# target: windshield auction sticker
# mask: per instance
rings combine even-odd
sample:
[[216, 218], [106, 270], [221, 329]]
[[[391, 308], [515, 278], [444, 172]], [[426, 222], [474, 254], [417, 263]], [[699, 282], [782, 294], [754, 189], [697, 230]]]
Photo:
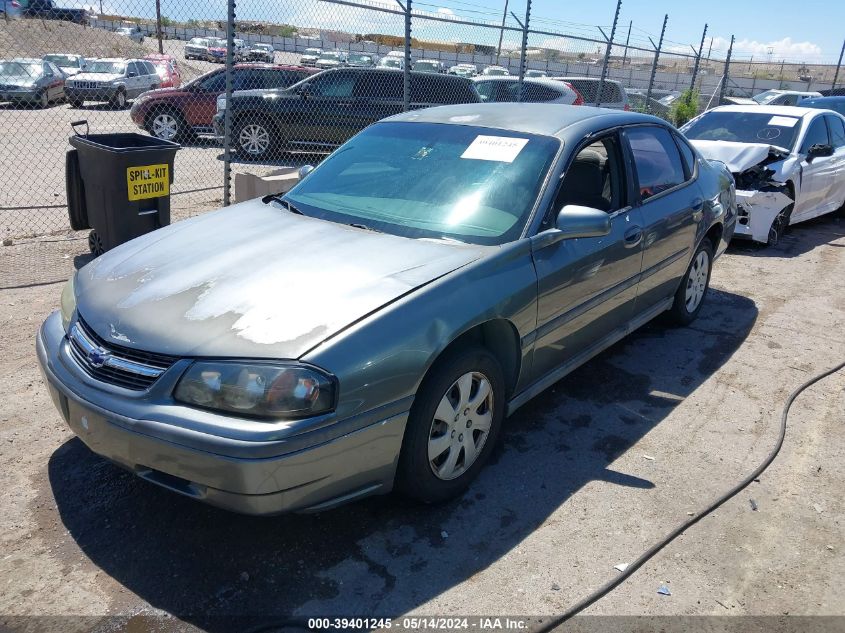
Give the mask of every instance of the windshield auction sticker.
[[126, 172], [128, 192], [128, 200], [132, 201], [160, 197], [169, 195], [169, 164], [157, 164], [144, 166], [128, 167]]
[[527, 143], [529, 139], [506, 137], [479, 135], [473, 141], [460, 157], [466, 159], [483, 160], [512, 163]]
[[797, 123], [799, 119], [791, 117], [783, 116], [772, 116], [767, 125], [773, 126], [786, 127], [794, 127]]

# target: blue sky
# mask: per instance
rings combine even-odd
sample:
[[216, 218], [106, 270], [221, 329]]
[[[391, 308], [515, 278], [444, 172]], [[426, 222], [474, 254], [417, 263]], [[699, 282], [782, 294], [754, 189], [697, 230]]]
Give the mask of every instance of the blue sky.
[[[629, 21], [633, 20], [631, 44], [648, 47], [648, 36], [658, 37], [664, 14], [669, 13], [666, 50], [690, 53], [689, 44], [698, 45], [705, 21], [709, 24], [706, 48], [713, 36], [713, 58], [723, 58], [732, 33], [737, 37], [733, 56], [738, 60], [805, 62], [836, 62], [845, 36], [845, 0], [708, 0], [701, 2], [670, 0], [623, 0], [616, 41], [624, 42]], [[315, 0], [238, 0], [238, 14], [240, 18], [293, 24], [300, 27], [335, 29], [359, 33], [402, 33], [401, 16], [362, 10]], [[615, 0], [533, 0], [531, 26], [545, 30], [589, 37], [601, 37], [595, 25], [602, 26], [608, 34], [616, 5]], [[480, 21], [500, 22], [505, 0], [414, 0], [415, 9], [446, 17], [453, 16]], [[437, 22], [415, 23], [416, 36], [444, 41], [473, 41], [484, 44], [497, 39], [498, 31]], [[175, 19], [225, 19], [226, 0], [161, 0], [163, 13]], [[154, 0], [104, 0], [105, 10], [146, 17], [153, 15]], [[592, 45], [533, 35], [529, 45], [595, 52]], [[526, 0], [510, 0], [508, 7], [523, 19]], [[520, 35], [510, 32], [505, 39], [505, 47], [518, 47]], [[395, 7], [395, 0], [359, 0], [373, 5]], [[77, 0], [96, 7], [100, 0]]]

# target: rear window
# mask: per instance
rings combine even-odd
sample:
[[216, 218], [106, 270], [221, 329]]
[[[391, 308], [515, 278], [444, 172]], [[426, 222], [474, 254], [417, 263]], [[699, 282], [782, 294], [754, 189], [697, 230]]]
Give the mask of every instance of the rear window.
[[[598, 87], [600, 82], [597, 80], [575, 78], [565, 80], [578, 91], [586, 102], [593, 103], [597, 102]], [[619, 103], [624, 101], [618, 84], [605, 81], [602, 91], [601, 103]]]

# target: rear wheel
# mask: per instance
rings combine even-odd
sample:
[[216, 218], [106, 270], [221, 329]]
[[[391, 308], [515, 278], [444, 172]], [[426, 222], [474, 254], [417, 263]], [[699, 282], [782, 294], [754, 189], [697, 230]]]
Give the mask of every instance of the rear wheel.
[[471, 347], [453, 351], [437, 362], [423, 382], [414, 400], [404, 437], [397, 475], [397, 487], [407, 494], [427, 503], [446, 501], [462, 493], [482, 469], [494, 447], [504, 415], [505, 398], [503, 373], [497, 359], [483, 347]]
[[73, 98], [69, 98], [69, 103], [72, 108], [82, 108], [84, 104], [85, 103], [81, 100]]
[[42, 109], [48, 108], [50, 103], [49, 96], [46, 89], [40, 93], [38, 97], [38, 106]]
[[94, 230], [89, 233], [88, 242], [90, 252], [96, 256], [102, 255], [105, 251], [104, 244], [101, 236]]
[[66, 187], [68, 207], [69, 222], [72, 230], [76, 231], [90, 229], [84, 190], [84, 184], [81, 178], [78, 153], [74, 148], [66, 153]]
[[709, 286], [713, 257], [713, 247], [709, 240], [705, 239], [698, 247], [675, 295], [673, 304], [670, 313], [674, 321], [681, 325], [688, 325], [696, 319], [703, 305]]

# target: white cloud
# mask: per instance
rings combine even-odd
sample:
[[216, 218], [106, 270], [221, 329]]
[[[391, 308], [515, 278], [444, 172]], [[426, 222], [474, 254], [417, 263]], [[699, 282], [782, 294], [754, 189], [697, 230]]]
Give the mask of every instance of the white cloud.
[[[772, 58], [780, 58], [797, 60], [822, 57], [823, 52], [820, 46], [808, 41], [799, 42], [793, 41], [791, 37], [786, 37], [779, 40], [764, 42], [747, 39], [739, 39], [734, 42], [734, 55], [751, 55], [763, 57], [767, 57], [771, 51]], [[713, 50], [724, 54], [730, 46], [730, 39], [718, 36], [713, 38]], [[710, 44], [705, 43], [705, 52]]]
[[439, 7], [436, 12], [441, 15], [454, 16], [454, 12], [450, 9], [445, 7]]

